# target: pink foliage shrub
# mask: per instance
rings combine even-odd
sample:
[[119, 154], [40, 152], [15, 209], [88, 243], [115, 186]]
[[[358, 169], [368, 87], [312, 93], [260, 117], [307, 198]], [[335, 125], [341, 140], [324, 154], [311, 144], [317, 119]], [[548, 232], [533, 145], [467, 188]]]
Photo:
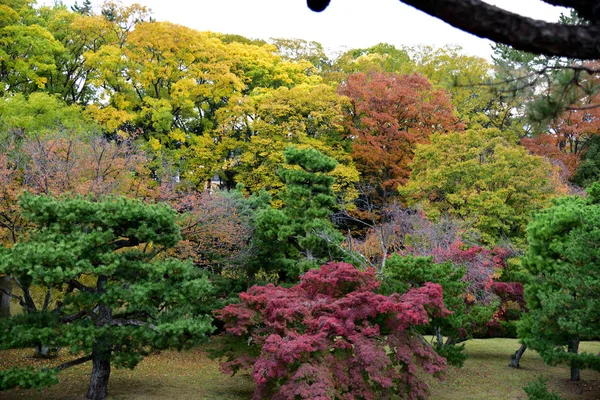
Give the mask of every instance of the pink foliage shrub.
[[505, 267], [507, 259], [513, 254], [511, 250], [500, 247], [496, 247], [492, 249], [487, 249], [483, 247], [474, 245], [468, 248], [464, 248], [464, 244], [458, 239], [446, 246], [437, 246], [418, 248], [409, 247], [404, 251], [400, 252], [401, 255], [431, 256], [437, 264], [449, 261], [455, 265], [465, 267], [466, 271], [464, 279], [468, 284], [467, 289], [467, 293], [475, 300], [486, 303], [495, 298], [495, 294], [492, 288], [494, 280]]
[[412, 327], [428, 324], [431, 316], [445, 316], [450, 312], [444, 307], [441, 286], [430, 283], [401, 295], [384, 296], [375, 292], [380, 285], [373, 270], [360, 271], [347, 263], [329, 263], [302, 276], [300, 283], [290, 288], [277, 287], [273, 285], [255, 286], [240, 295], [241, 303], [230, 305], [216, 312], [216, 317], [224, 322], [227, 336], [237, 341], [238, 347], [228, 347], [225, 352], [226, 359], [221, 366], [222, 372], [231, 374], [245, 368], [252, 368], [256, 386], [254, 399], [379, 399], [398, 394], [401, 398], [414, 399], [427, 398], [427, 387], [421, 371], [440, 377], [447, 364]]

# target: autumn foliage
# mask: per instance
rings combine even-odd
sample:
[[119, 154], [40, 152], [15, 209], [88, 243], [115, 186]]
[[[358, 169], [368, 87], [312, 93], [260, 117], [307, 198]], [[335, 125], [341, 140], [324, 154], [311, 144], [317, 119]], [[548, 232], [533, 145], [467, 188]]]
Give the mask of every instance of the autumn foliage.
[[412, 159], [416, 143], [424, 143], [432, 133], [460, 129], [457, 117], [453, 113], [453, 108], [448, 94], [443, 90], [436, 90], [426, 78], [417, 74], [399, 76], [389, 73], [373, 73], [369, 74], [357, 73], [348, 76], [347, 80], [339, 87], [338, 92], [350, 98], [350, 105], [346, 114], [346, 126], [349, 136], [352, 140], [352, 155], [364, 179], [382, 190], [385, 197], [392, 194], [399, 184], [406, 184], [410, 171], [409, 165]]
[[241, 346], [230, 347], [221, 368], [224, 373], [234, 373], [241, 369], [252, 368], [256, 387], [254, 398], [291, 399], [377, 399], [394, 394], [410, 399], [426, 398], [427, 388], [420, 370], [439, 377], [445, 368], [445, 360], [436, 354], [432, 347], [412, 328], [428, 324], [430, 316], [442, 316], [448, 313], [443, 303], [441, 286], [430, 283], [401, 295], [386, 296], [375, 293], [380, 285], [372, 269], [361, 271], [346, 263], [329, 263], [300, 277], [300, 283], [290, 288], [277, 287], [273, 285], [255, 286], [240, 295], [241, 303], [230, 305], [215, 313], [218, 319], [225, 322], [226, 334]]

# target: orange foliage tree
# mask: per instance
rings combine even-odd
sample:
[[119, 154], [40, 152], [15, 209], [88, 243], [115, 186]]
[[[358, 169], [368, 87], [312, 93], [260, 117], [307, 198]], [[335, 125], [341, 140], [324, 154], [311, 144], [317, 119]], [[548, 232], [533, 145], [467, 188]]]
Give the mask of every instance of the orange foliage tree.
[[409, 165], [416, 144], [426, 142], [429, 135], [435, 132], [444, 132], [463, 128], [456, 117], [448, 94], [443, 90], [436, 90], [426, 78], [417, 74], [400, 76], [392, 73], [372, 73], [368, 74], [360, 73], [349, 75], [346, 81], [339, 86], [338, 92], [351, 100], [345, 112], [345, 124], [348, 139], [352, 140], [352, 155], [364, 180], [374, 187], [380, 201], [386, 203], [389, 197], [394, 195], [398, 185], [405, 184], [410, 173]]
[[585, 149], [585, 144], [589, 138], [600, 130], [600, 108], [595, 107], [586, 109], [576, 109], [567, 111], [550, 123], [548, 133], [528, 138], [522, 139], [521, 143], [532, 153], [538, 155], [560, 162], [566, 170], [566, 175], [568, 179], [576, 170], [581, 160], [581, 156]]
[[567, 110], [551, 120], [543, 134], [522, 139], [522, 145], [534, 154], [547, 157], [552, 163], [561, 167], [565, 179], [570, 179], [580, 165], [582, 157], [586, 150], [588, 140], [600, 130], [600, 95], [598, 91], [600, 83], [600, 74], [592, 71], [599, 71], [600, 63], [596, 62], [584, 63], [584, 68], [589, 68], [589, 71], [573, 72], [579, 83], [573, 88], [562, 88], [552, 101], [548, 104], [541, 102], [534, 103], [530, 107], [530, 112], [535, 116], [540, 112], [539, 107], [543, 111], [543, 106], [557, 108], [556, 104], [566, 103]]

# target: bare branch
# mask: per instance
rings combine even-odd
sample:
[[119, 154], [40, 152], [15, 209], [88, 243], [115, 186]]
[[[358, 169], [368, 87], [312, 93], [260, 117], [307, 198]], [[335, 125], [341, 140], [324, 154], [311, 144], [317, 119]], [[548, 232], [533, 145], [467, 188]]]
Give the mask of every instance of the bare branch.
[[22, 297], [20, 296], [15, 295], [1, 288], [0, 287], [0, 292], [1, 292], [6, 295], [13, 299], [17, 300], [22, 307], [27, 308], [27, 305]]
[[147, 327], [155, 331], [156, 327], [156, 326], [152, 324], [142, 321], [131, 319], [115, 319], [111, 321], [111, 325], [114, 326], [132, 326]]
[[92, 360], [93, 359], [92, 355], [89, 355], [61, 364], [53, 369], [55, 369], [59, 370], [57, 371], [61, 371], [74, 366], [79, 365]]

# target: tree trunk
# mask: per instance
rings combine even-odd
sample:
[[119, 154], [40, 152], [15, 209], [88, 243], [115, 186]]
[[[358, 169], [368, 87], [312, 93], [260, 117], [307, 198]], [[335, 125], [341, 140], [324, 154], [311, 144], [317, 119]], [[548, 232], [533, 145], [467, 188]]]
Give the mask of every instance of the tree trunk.
[[35, 351], [35, 357], [40, 358], [45, 358], [43, 359], [51, 358], [50, 353], [50, 349], [48, 346], [41, 343], [36, 343], [34, 347]]
[[108, 394], [108, 383], [111, 369], [110, 362], [110, 355], [102, 351], [93, 351], [93, 363], [92, 372], [90, 380], [90, 384], [87, 395], [87, 399], [94, 400], [104, 400]]
[[511, 367], [515, 368], [519, 368], [520, 366], [520, 360], [525, 351], [526, 351], [527, 347], [525, 344], [522, 344], [518, 350], [512, 355], [511, 356], [511, 361], [508, 366]]
[[443, 337], [441, 333], [441, 330], [439, 326], [436, 326], [435, 329], [435, 334], [437, 342], [437, 345], [441, 347], [442, 346], [444, 345], [444, 341]]
[[[10, 297], [6, 294], [0, 290], [0, 318], [7, 318], [11, 316], [10, 307]], [[11, 281], [9, 276], [0, 276], [0, 289], [12, 294], [12, 288]]]
[[[580, 370], [576, 362], [572, 361], [571, 361], [570, 365], [571, 381], [579, 381], [580, 379]], [[579, 339], [574, 339], [570, 341], [569, 340], [568, 348], [568, 352], [571, 353], [578, 354], [578, 352], [580, 341]]]
[[49, 359], [56, 358], [61, 348], [62, 347], [49, 346], [45, 344], [39, 342], [34, 345], [35, 353], [36, 358]]
[[[104, 400], [108, 394], [108, 383], [110, 375], [110, 370], [111, 344], [107, 336], [103, 335], [95, 339], [92, 355], [92, 360], [93, 364], [89, 387], [87, 395], [87, 399], [94, 400]], [[112, 310], [101, 302], [97, 307], [97, 312], [98, 318], [96, 324], [99, 328], [112, 322]], [[97, 282], [97, 294], [105, 293], [108, 282], [108, 278], [103, 275], [99, 275]]]

